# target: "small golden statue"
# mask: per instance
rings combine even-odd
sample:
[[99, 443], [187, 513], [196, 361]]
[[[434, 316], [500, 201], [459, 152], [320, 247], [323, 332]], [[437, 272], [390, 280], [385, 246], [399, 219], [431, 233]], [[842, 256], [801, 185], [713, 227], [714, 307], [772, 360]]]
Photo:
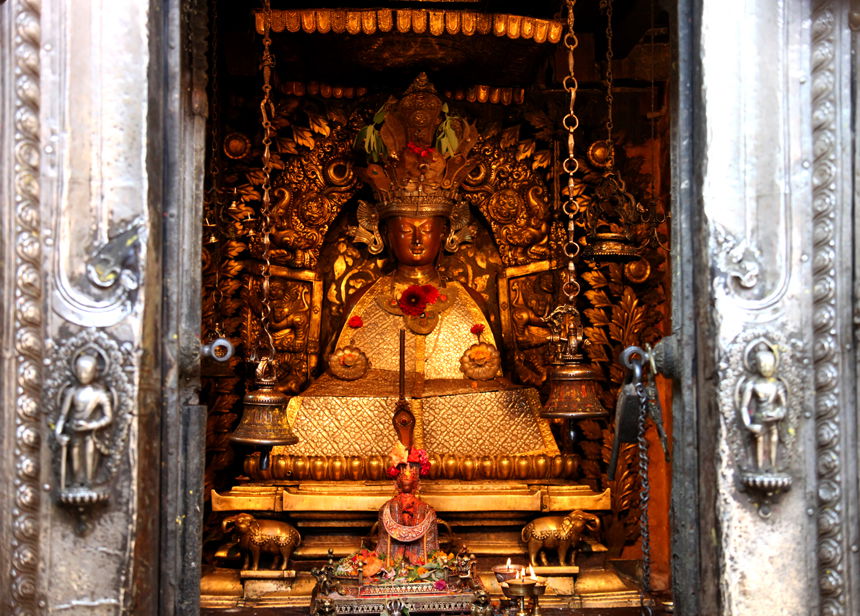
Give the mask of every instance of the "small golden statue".
[[293, 551], [301, 542], [301, 535], [293, 526], [285, 522], [275, 520], [257, 519], [249, 513], [240, 513], [226, 518], [222, 521], [222, 528], [225, 532], [232, 532], [237, 536], [239, 545], [244, 553], [244, 569], [256, 571], [260, 569], [260, 553], [272, 554], [271, 569], [286, 570]]

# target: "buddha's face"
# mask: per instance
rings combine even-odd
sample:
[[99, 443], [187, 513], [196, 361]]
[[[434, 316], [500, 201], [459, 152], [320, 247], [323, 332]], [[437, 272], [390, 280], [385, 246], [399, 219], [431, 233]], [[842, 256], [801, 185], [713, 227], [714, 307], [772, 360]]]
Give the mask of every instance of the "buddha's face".
[[82, 385], [88, 385], [95, 380], [97, 369], [97, 363], [96, 359], [89, 355], [84, 354], [78, 357], [75, 363], [75, 373], [78, 380]]
[[443, 238], [447, 230], [447, 220], [442, 216], [428, 217], [396, 216], [387, 220], [387, 236], [389, 244], [399, 264], [411, 266], [421, 266], [433, 264], [440, 250]]
[[754, 357], [755, 365], [762, 376], [767, 377], [771, 377], [775, 374], [776, 368], [776, 361], [772, 352], [765, 350], [760, 350], [755, 353]]

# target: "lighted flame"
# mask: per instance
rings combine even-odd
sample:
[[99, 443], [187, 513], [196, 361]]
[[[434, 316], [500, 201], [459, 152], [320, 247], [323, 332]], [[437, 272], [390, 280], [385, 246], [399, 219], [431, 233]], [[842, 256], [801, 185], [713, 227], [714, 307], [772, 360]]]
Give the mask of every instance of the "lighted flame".
[[536, 580], [538, 579], [535, 573], [533, 566], [530, 563], [529, 568], [530, 578], [534, 580]]
[[511, 560], [512, 559], [508, 558], [506, 564], [506, 569], [510, 570], [511, 568]]
[[520, 570], [516, 570], [515, 573], [515, 579], [518, 580], [520, 579], [521, 572]]

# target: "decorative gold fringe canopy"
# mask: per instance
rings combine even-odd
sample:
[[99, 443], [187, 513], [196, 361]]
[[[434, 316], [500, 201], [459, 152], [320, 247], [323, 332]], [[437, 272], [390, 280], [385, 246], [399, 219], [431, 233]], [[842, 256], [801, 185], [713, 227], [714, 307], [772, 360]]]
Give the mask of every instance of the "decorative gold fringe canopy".
[[[353, 10], [324, 8], [326, 9], [271, 10], [271, 31], [278, 32], [328, 33], [371, 34], [392, 32], [422, 34], [428, 33], [433, 36], [450, 35], [462, 35], [467, 36], [492, 34], [499, 37], [530, 40], [535, 42], [557, 44], [560, 40], [565, 26], [560, 22], [518, 15], [494, 14], [448, 10], [406, 9], [379, 9]], [[262, 34], [264, 30], [264, 13], [257, 10], [255, 17], [257, 33]]]

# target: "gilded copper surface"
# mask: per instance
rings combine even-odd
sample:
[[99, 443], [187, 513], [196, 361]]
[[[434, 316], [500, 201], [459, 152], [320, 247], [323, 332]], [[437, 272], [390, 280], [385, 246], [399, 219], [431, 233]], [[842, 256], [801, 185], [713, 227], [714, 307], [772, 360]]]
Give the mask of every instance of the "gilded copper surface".
[[[428, 398], [424, 400], [424, 437], [429, 451], [455, 451], [470, 455], [486, 455], [542, 453], [553, 455], [559, 452], [546, 421], [539, 418], [540, 401], [535, 389], [521, 389], [495, 392], [483, 392], [467, 395]], [[504, 409], [504, 412], [492, 413], [490, 409]]]
[[[430, 453], [430, 479], [490, 480], [533, 479], [563, 479], [574, 480], [579, 478], [579, 456], [571, 454], [548, 456], [544, 454], [513, 456], [506, 454], [476, 457], [462, 454], [447, 453]], [[272, 454], [269, 469], [260, 470], [260, 455], [251, 455], [245, 459], [244, 472], [254, 480], [303, 480], [311, 478], [312, 471], [318, 475], [321, 471], [317, 467], [321, 465], [323, 478], [330, 481], [346, 481], [373, 480], [370, 474], [378, 471], [382, 464], [382, 455], [350, 456], [301, 456]], [[562, 488], [567, 486], [558, 486], [550, 490], [550, 500], [564, 500], [567, 496]], [[412, 401], [413, 409], [420, 407], [421, 399]], [[416, 441], [416, 446], [423, 449], [423, 443]]]
[[[281, 211], [276, 223], [281, 234], [272, 271], [277, 278], [279, 264], [311, 274], [303, 288], [293, 283], [274, 313], [280, 325], [275, 341], [292, 371], [283, 387], [297, 393], [305, 386], [318, 356], [333, 351], [332, 336], [345, 320], [349, 297], [380, 279], [385, 261], [352, 244], [341, 230], [354, 223], [350, 199], [356, 184], [346, 157], [355, 134], [347, 125], [348, 101], [336, 100], [292, 99], [279, 106], [279, 156], [292, 163], [277, 172], [289, 196], [279, 192]], [[537, 385], [545, 379], [543, 330], [538, 318], [553, 298], [552, 272], [546, 273], [556, 257], [548, 186], [552, 159], [544, 137], [535, 137], [525, 122], [519, 126], [481, 125], [481, 140], [475, 150], [484, 162], [469, 175], [466, 197], [472, 206], [477, 241], [439, 259], [444, 274], [489, 299], [489, 323], [504, 332], [505, 367], [517, 381]], [[308, 388], [299, 406], [309, 403], [323, 415], [307, 425], [311, 433], [327, 420], [344, 421], [346, 433], [324, 435], [341, 443], [328, 454], [309, 447], [300, 457], [275, 456], [265, 479], [275, 479], [274, 471], [302, 468], [308, 479], [366, 477], [383, 479], [383, 459], [391, 443], [390, 416], [397, 395], [394, 372], [372, 370], [356, 383], [338, 383], [323, 376]], [[589, 355], [606, 373], [604, 403], [612, 400], [614, 388], [622, 376], [613, 359], [624, 344], [654, 340], [662, 334], [668, 309], [663, 284], [667, 265], [663, 254], [644, 254], [650, 273], [626, 275], [623, 267], [615, 264], [587, 264], [582, 272], [583, 304]], [[224, 242], [205, 246], [204, 331], [212, 331], [214, 283], [224, 293], [218, 309], [226, 332], [240, 350], [233, 369], [239, 365], [244, 347], [253, 339], [255, 311], [247, 309], [256, 274], [248, 249], [253, 250], [258, 183], [252, 154], [244, 161], [229, 161], [237, 169], [239, 202], [211, 220], [225, 220]], [[423, 397], [412, 402], [418, 426], [416, 438], [433, 438], [436, 416], [448, 417], [448, 409], [479, 418], [487, 406], [452, 404], [431, 397], [443, 394], [486, 394], [502, 400], [508, 394], [494, 389], [509, 386], [496, 381], [474, 386], [459, 373], [459, 354], [442, 347], [440, 353], [455, 355], [453, 380], [419, 379], [417, 344], [408, 346], [408, 391]], [[552, 456], [522, 458], [460, 451], [447, 447], [439, 450], [438, 475], [471, 482], [491, 468], [492, 477], [517, 477], [522, 459], [522, 476], [555, 477]], [[207, 384], [211, 405], [207, 441], [207, 485], [233, 454], [224, 441], [242, 394], [239, 378], [220, 378]], [[636, 540], [637, 483], [634, 450], [621, 452], [625, 469], [613, 485], [613, 513], [628, 543]], [[601, 454], [613, 435], [595, 422], [583, 422], [582, 457], [577, 460], [577, 477], [602, 490]], [[372, 429], [372, 423], [382, 426], [354, 455], [345, 453], [342, 443]], [[576, 185], [585, 208], [590, 202], [589, 185], [597, 176], [587, 175]], [[646, 180], [624, 169], [630, 186], [642, 186]], [[542, 440], [552, 442], [548, 423], [536, 424]], [[326, 232], [337, 212], [346, 212], [338, 229]], [[429, 368], [435, 352], [428, 340], [424, 353]], [[325, 238], [318, 263], [311, 244]], [[330, 343], [322, 354], [312, 349], [319, 338]], [[502, 434], [519, 424], [515, 421], [505, 428], [484, 428]], [[369, 403], [369, 396], [379, 396], [379, 408]], [[390, 11], [391, 28], [396, 28], [396, 11]], [[388, 351], [375, 353], [374, 358], [397, 355]], [[330, 15], [330, 30], [340, 17]], [[242, 333], [240, 311], [247, 315]], [[506, 266], [507, 280], [497, 277]], [[450, 421], [466, 421], [454, 415]]]
[[[421, 429], [423, 445], [431, 452], [455, 452], [476, 456], [507, 454], [545, 453], [553, 456], [559, 452], [547, 422], [538, 416], [540, 405], [536, 390], [528, 389], [458, 393], [453, 395], [431, 395], [426, 391], [423, 399], [422, 426], [416, 425], [416, 433]], [[369, 397], [352, 396], [346, 397], [304, 395], [292, 398], [287, 410], [300, 443], [286, 448], [275, 448], [272, 453], [281, 454], [323, 456], [342, 455], [346, 456], [387, 455], [394, 439], [390, 425], [391, 414], [397, 400], [396, 395], [386, 398], [375, 392]]]
[[[429, 32], [432, 36], [457, 35], [472, 36], [476, 34], [531, 40], [537, 43], [559, 43], [563, 30], [563, 24], [555, 21], [517, 15], [490, 14], [449, 10], [433, 11], [422, 9], [372, 9], [358, 10], [336, 9], [302, 9], [298, 10], [271, 10], [271, 30], [275, 32], [333, 33], [363, 34], [367, 35], [394, 30], [401, 33], [423, 34]], [[263, 34], [265, 14], [257, 10], [255, 23], [258, 34]]]
[[[459, 368], [461, 355], [476, 341], [470, 330], [474, 324], [484, 324], [487, 342], [494, 342], [488, 321], [479, 307], [473, 302], [464, 288], [457, 281], [448, 284], [456, 290], [460, 301], [452, 302], [449, 309], [439, 314], [438, 325], [425, 337], [407, 330], [406, 351], [406, 366], [410, 372], [422, 372], [426, 379], [463, 379]], [[399, 368], [399, 331], [403, 325], [403, 318], [379, 306], [395, 299], [396, 295], [392, 296], [390, 279], [384, 278], [378, 281], [362, 296], [348, 316], [361, 316], [364, 326], [356, 331], [343, 331], [337, 341], [337, 346], [343, 346], [350, 340], [370, 357], [374, 368], [396, 372]], [[418, 338], [424, 339], [425, 353], [423, 369], [417, 365], [416, 346]], [[356, 386], [360, 388], [364, 385], [359, 381]]]

